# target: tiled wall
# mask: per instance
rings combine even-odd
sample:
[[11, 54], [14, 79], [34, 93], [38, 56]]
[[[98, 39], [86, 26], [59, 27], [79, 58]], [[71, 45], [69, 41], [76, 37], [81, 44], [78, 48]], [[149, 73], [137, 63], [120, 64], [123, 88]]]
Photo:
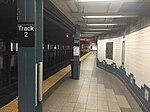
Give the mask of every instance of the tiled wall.
[[126, 71], [128, 74], [130, 73], [134, 74], [134, 77], [136, 81], [136, 83], [139, 87], [144, 84], [145, 84], [150, 87], [150, 27], [148, 27], [141, 30], [128, 35], [126, 35], [126, 48], [125, 53], [126, 51], [125, 61], [125, 65]]
[[[107, 60], [105, 61], [109, 64], [112, 64], [114, 61], [118, 67], [121, 66], [122, 51], [122, 43], [123, 37], [119, 37], [117, 38], [110, 39], [98, 40], [98, 58], [100, 61]], [[106, 58], [106, 43], [108, 42], [113, 42], [113, 60], [107, 59]]]
[[[150, 65], [150, 26], [148, 27], [130, 34], [125, 36], [125, 38], [121, 37], [111, 38], [113, 39], [108, 39], [98, 40], [98, 62], [97, 60], [98, 67], [103, 68], [112, 72], [118, 74], [119, 77], [129, 86], [132, 91], [144, 106], [147, 110], [147, 112], [149, 112], [150, 110]], [[106, 43], [108, 42], [112, 42], [114, 43], [113, 48], [114, 46], [113, 53], [113, 59], [114, 60], [106, 59], [105, 54], [106, 56]], [[125, 60], [124, 67], [126, 68], [122, 68], [122, 42], [125, 41]], [[115, 68], [114, 66], [115, 64]]]
[[[140, 87], [140, 86], [145, 84], [150, 87], [150, 26], [139, 31], [137, 31], [131, 34], [125, 36], [125, 39], [122, 38], [124, 37], [119, 37], [111, 39], [98, 40], [98, 57], [99, 61], [107, 60], [105, 61], [109, 64], [116, 63], [117, 67], [119, 67], [121, 66], [122, 58], [122, 41], [125, 40], [125, 69], [128, 75], [129, 74], [131, 73], [134, 74], [134, 77], [138, 86]], [[106, 53], [106, 42], [113, 42], [114, 44], [113, 56], [113, 60], [107, 59], [105, 57]]]

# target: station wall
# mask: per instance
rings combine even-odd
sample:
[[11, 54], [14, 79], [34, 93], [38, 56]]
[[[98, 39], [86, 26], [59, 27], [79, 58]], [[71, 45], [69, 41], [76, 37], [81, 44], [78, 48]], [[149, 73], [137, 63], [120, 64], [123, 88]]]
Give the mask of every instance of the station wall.
[[[98, 60], [98, 67], [100, 67], [116, 73], [117, 74], [121, 77], [121, 79], [125, 81], [140, 100], [145, 107], [150, 111], [150, 107], [147, 105], [150, 105], [150, 26], [148, 27], [147, 27], [127, 35], [120, 37], [113, 38], [109, 39], [98, 39], [98, 52], [97, 56]], [[107, 50], [106, 46], [108, 46], [105, 44], [112, 42], [113, 42], [113, 59], [108, 59], [106, 55], [106, 50]], [[123, 42], [125, 42], [124, 48], [123, 46]], [[123, 53], [124, 51], [124, 55]]]
[[[116, 63], [117, 67], [120, 67], [122, 64], [122, 42], [125, 41], [125, 69], [128, 75], [129, 74], [132, 73], [135, 77], [137, 85], [138, 83], [139, 88], [140, 86], [145, 84], [149, 86], [150, 87], [150, 66], [150, 31], [150, 27], [148, 27], [130, 34], [125, 36], [125, 38], [121, 37], [117, 37], [112, 39], [108, 39], [98, 40], [98, 57], [99, 61], [101, 61], [106, 60], [107, 64], [110, 64], [110, 66], [113, 62]], [[113, 58], [112, 60], [106, 58], [106, 43], [108, 42], [113, 42]]]
[[[121, 52], [122, 48], [121, 50], [122, 45], [121, 47], [123, 37], [120, 37], [111, 39], [98, 40], [98, 57], [99, 61], [107, 60], [105, 61], [109, 64], [112, 64], [114, 61], [116, 63], [118, 67], [121, 66], [121, 56], [122, 50]], [[109, 42], [113, 42], [113, 57], [112, 61], [111, 59], [107, 59], [106, 56], [106, 43], [108, 43]]]
[[125, 40], [126, 42], [125, 50], [126, 54], [125, 59], [125, 65], [126, 71], [128, 74], [130, 73], [134, 74], [136, 81], [139, 87], [144, 84], [145, 84], [150, 87], [150, 27], [148, 27], [141, 30], [128, 35], [127, 35]]

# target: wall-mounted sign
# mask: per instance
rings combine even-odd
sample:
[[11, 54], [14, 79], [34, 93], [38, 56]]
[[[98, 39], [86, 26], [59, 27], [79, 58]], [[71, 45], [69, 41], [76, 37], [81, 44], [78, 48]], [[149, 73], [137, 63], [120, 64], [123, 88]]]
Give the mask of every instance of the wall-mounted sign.
[[107, 42], [106, 45], [106, 58], [109, 59], [113, 60], [113, 42]]
[[73, 49], [74, 56], [79, 56], [80, 52], [79, 46], [74, 46]]
[[79, 45], [80, 41], [79, 39], [75, 39], [74, 41], [74, 45], [77, 46]]
[[19, 47], [34, 47], [35, 45], [35, 41], [34, 43], [35, 39], [34, 40], [35, 36], [35, 28], [34, 23], [19, 23], [18, 26], [18, 35]]

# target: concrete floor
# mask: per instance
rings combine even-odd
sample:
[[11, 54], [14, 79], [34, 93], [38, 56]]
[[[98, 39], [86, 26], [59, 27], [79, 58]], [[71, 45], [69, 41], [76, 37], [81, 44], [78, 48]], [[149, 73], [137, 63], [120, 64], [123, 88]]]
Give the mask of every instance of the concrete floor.
[[44, 102], [44, 112], [143, 112], [135, 100], [127, 89], [118, 78], [117, 78], [112, 74], [101, 69], [96, 67], [96, 55], [91, 54], [88, 58], [87, 58], [81, 63], [81, 67], [80, 80], [72, 80], [71, 78], [67, 78], [63, 84]]

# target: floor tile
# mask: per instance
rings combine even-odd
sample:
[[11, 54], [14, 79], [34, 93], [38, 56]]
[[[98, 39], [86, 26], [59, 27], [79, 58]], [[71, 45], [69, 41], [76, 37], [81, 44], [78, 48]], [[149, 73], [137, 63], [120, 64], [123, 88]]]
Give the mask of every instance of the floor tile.
[[85, 109], [77, 108], [76, 108], [72, 111], [75, 112], [85, 112]]
[[87, 58], [81, 63], [80, 80], [75, 80], [68, 78], [61, 84], [48, 99], [44, 102], [43, 107], [44, 112], [143, 112], [137, 103], [128, 90], [122, 83], [119, 79], [112, 74], [101, 69], [96, 67], [96, 57], [95, 55], [91, 55]]
[[98, 110], [101, 111], [109, 111], [109, 109], [108, 105], [98, 105]]
[[[68, 102], [64, 102], [63, 107], [69, 107], [74, 108], [76, 103]], [[59, 105], [58, 104], [58, 106], [59, 106]]]
[[121, 112], [132, 112], [132, 109], [126, 108], [121, 108]]
[[98, 100], [98, 107], [100, 105], [104, 106], [108, 106], [108, 102], [105, 100], [100, 100], [102, 101]]
[[78, 98], [77, 102], [80, 103], [87, 103], [87, 98]]
[[87, 104], [93, 104], [97, 105], [98, 103], [97, 98], [96, 100], [94, 99], [88, 99]]
[[86, 112], [97, 112], [97, 110], [95, 109], [86, 109]]
[[75, 108], [67, 107], [63, 107], [61, 110], [61, 112], [73, 112], [73, 109]]
[[97, 105], [93, 104], [87, 104], [86, 109], [94, 109], [92, 110], [97, 109]]
[[79, 108], [84, 109], [86, 108], [86, 103], [76, 103], [75, 108]]
[[116, 95], [117, 101], [120, 107], [125, 108], [131, 108], [125, 97], [125, 96]]

